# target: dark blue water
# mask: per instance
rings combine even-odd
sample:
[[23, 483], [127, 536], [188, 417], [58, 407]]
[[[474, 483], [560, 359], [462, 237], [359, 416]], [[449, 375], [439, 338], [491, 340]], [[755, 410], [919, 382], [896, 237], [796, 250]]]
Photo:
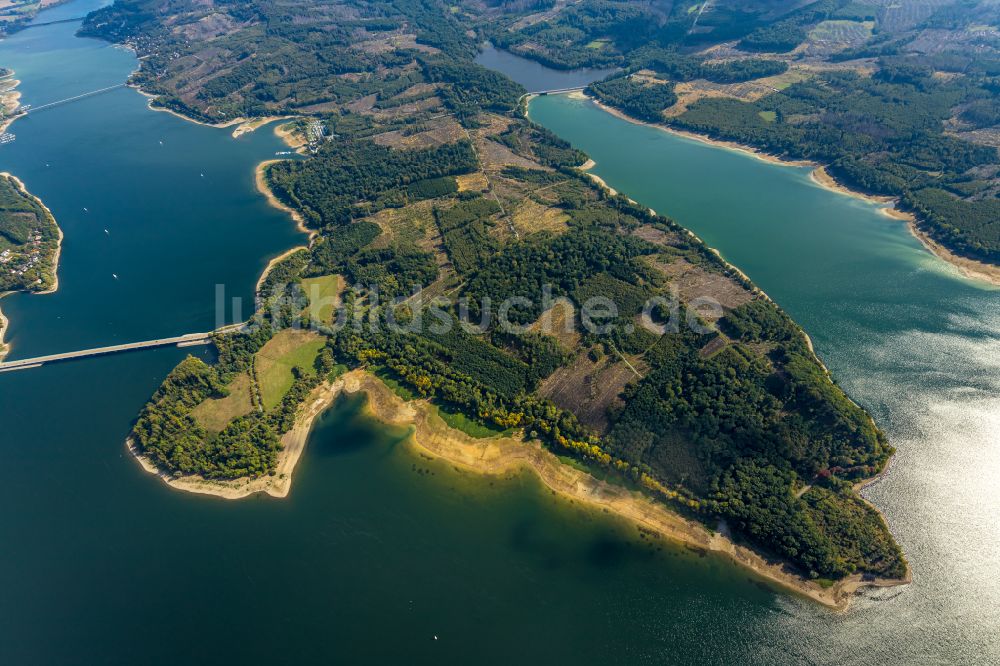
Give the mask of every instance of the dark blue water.
[[[9, 295], [0, 306], [11, 321], [7, 339], [14, 347], [9, 359], [215, 329], [216, 285], [222, 285], [228, 297], [241, 297], [249, 304], [255, 282], [268, 257], [303, 241], [285, 214], [269, 207], [254, 187], [253, 167], [285, 146], [266, 128], [233, 141], [229, 130], [204, 127], [147, 108], [147, 99], [131, 89], [123, 88], [31, 113], [10, 126], [17, 141], [0, 147], [0, 169], [17, 175], [52, 211], [65, 236], [59, 270], [60, 288], [54, 295]], [[96, 40], [74, 38], [75, 22], [28, 29], [0, 42], [0, 63], [15, 70], [23, 104], [40, 105], [124, 82], [138, 64], [130, 52]], [[75, 2], [57, 8], [64, 13], [73, 13]]]

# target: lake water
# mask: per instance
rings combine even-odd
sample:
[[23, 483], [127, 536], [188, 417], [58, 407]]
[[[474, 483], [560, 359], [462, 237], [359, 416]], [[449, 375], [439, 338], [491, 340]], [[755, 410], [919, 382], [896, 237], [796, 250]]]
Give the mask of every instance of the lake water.
[[995, 480], [1000, 472], [1000, 290], [962, 278], [955, 269], [929, 254], [901, 223], [887, 218], [872, 204], [822, 189], [809, 179], [809, 169], [775, 165], [614, 117], [586, 99], [547, 95], [531, 101], [530, 117], [588, 153], [598, 163], [593, 172], [623, 193], [690, 228], [742, 270], [804, 326], [837, 381], [856, 400], [871, 411], [898, 451], [887, 476], [864, 493], [883, 511], [913, 566], [912, 586], [870, 594], [843, 617], [817, 617], [808, 613], [790, 613], [779, 618], [781, 646], [804, 658], [833, 663], [864, 659], [895, 663], [932, 658], [947, 663], [971, 663], [1000, 658], [1000, 591], [996, 554], [1000, 548], [1000, 489]]
[[[176, 492], [140, 470], [122, 444], [141, 406], [186, 350], [164, 349], [49, 366], [0, 376], [0, 663], [385, 663], [538, 663], [907, 663], [925, 654], [942, 663], [981, 662], [997, 654], [997, 526], [998, 420], [997, 293], [963, 281], [917, 247], [902, 228], [855, 201], [808, 186], [804, 173], [673, 140], [564, 97], [533, 101], [531, 115], [594, 154], [600, 173], [621, 190], [694, 228], [741, 266], [807, 326], [824, 358], [851, 394], [872, 409], [901, 451], [890, 475], [867, 493], [886, 513], [915, 567], [913, 586], [868, 594], [843, 616], [770, 590], [724, 561], [639, 537], [635, 528], [553, 497], [530, 475], [484, 481], [409, 452], [404, 433], [372, 423], [348, 400], [324, 415], [311, 436], [289, 498], [227, 501]], [[20, 176], [51, 208], [66, 233], [58, 294], [4, 298], [15, 350], [11, 358], [213, 327], [215, 284], [246, 298], [267, 258], [302, 240], [285, 216], [267, 207], [253, 188], [253, 166], [281, 147], [267, 130], [240, 138], [145, 109], [145, 99], [125, 88], [19, 120], [12, 127], [18, 141], [0, 148], [0, 168]], [[0, 43], [0, 65], [16, 68], [25, 102], [37, 104], [123, 81], [136, 63], [128, 52], [73, 36], [74, 24], [29, 29]], [[87, 5], [78, 0], [58, 8], [70, 17]], [[644, 163], [647, 174], [629, 172], [628, 158]], [[703, 173], [699, 183], [682, 179], [688, 170]]]
[[555, 70], [486, 43], [475, 59], [478, 64], [491, 69], [501, 71], [529, 91], [536, 91], [571, 88], [585, 86], [594, 81], [601, 80], [616, 70], [612, 68], [585, 68], [573, 70]]

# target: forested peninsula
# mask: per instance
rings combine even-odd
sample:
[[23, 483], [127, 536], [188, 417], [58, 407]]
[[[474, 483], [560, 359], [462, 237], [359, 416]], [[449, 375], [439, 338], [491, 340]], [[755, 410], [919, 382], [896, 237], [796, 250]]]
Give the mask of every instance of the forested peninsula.
[[[870, 417], [835, 385], [796, 324], [737, 271], [682, 227], [596, 185], [577, 169], [587, 157], [523, 116], [521, 86], [474, 63], [474, 32], [503, 9], [450, 8], [429, 0], [400, 0], [389, 3], [219, 2], [121, 0], [87, 18], [85, 33], [130, 45], [144, 58], [135, 82], [167, 108], [206, 123], [283, 114], [299, 116], [290, 129], [306, 138], [308, 159], [270, 164], [264, 171], [265, 185], [315, 233], [309, 246], [276, 262], [260, 285], [259, 309], [245, 333], [216, 336], [217, 362], [188, 358], [173, 370], [139, 415], [130, 438], [138, 454], [168, 479], [236, 482], [278, 476], [286, 436], [315, 404], [316, 394], [356, 369], [379, 379], [406, 400], [433, 405], [449, 425], [480, 437], [512, 436], [526, 447], [538, 445], [604, 482], [651, 500], [712, 531], [720, 530], [786, 566], [811, 588], [906, 578], [907, 564], [881, 516], [855, 493], [854, 485], [883, 471], [893, 450]], [[598, 297], [615, 303], [596, 330], [586, 311]], [[498, 303], [508, 303], [506, 327], [487, 316]], [[743, 76], [777, 67], [753, 64]]]
[[[62, 233], [51, 213], [38, 198], [29, 193], [22, 182], [10, 174], [0, 172], [0, 296], [15, 291], [25, 291], [35, 293], [51, 293], [59, 287], [57, 275]], [[8, 348], [3, 342], [8, 322], [0, 311], [0, 361], [6, 355]]]

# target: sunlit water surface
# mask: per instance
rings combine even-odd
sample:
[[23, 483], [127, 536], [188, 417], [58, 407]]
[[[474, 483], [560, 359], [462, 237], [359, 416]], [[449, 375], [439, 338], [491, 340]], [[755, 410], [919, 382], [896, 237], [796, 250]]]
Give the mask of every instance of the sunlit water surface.
[[[170, 349], [93, 359], [0, 376], [0, 664], [264, 662], [431, 663], [983, 663], [997, 656], [998, 440], [998, 293], [963, 280], [922, 250], [904, 230], [865, 204], [812, 187], [803, 171], [774, 167], [616, 120], [583, 102], [549, 97], [532, 103], [532, 116], [590, 152], [611, 184], [691, 227], [747, 272], [807, 327], [824, 359], [851, 395], [870, 408], [900, 450], [890, 474], [865, 494], [883, 509], [915, 567], [912, 587], [868, 593], [842, 616], [766, 588], [724, 561], [639, 537], [635, 528], [554, 498], [530, 476], [483, 480], [411, 453], [403, 433], [371, 423], [351, 401], [324, 415], [311, 437], [289, 499], [227, 502], [175, 492], [141, 471], [122, 446], [135, 414], [186, 350]], [[265, 260], [301, 240], [285, 216], [267, 207], [253, 189], [252, 167], [282, 147], [267, 130], [240, 139], [145, 109], [145, 100], [129, 89], [116, 91], [15, 122], [16, 143], [0, 147], [0, 169], [15, 172], [50, 206], [67, 234], [58, 294], [13, 297], [2, 302], [12, 321], [13, 358], [204, 329], [214, 324], [215, 284], [225, 284], [229, 294], [248, 296]], [[0, 42], [0, 65], [16, 68], [26, 102], [38, 104], [123, 81], [136, 64], [131, 54], [96, 41], [73, 38], [73, 23], [35, 28]], [[74, 17], [96, 3], [77, 0], [39, 16]]]

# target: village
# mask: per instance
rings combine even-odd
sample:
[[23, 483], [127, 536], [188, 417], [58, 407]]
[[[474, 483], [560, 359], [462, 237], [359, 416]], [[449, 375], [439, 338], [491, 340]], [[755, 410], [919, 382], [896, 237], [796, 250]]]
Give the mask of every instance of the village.
[[28, 243], [18, 248], [6, 248], [0, 252], [0, 290], [6, 291], [20, 289], [29, 289], [44, 282], [40, 274], [44, 251], [41, 232], [36, 230], [32, 234]]
[[0, 180], [0, 292], [23, 290], [28, 291], [44, 291], [54, 288], [56, 280], [55, 267], [57, 263], [61, 234], [52, 216], [42, 204], [28, 193], [18, 181], [4, 174]]

